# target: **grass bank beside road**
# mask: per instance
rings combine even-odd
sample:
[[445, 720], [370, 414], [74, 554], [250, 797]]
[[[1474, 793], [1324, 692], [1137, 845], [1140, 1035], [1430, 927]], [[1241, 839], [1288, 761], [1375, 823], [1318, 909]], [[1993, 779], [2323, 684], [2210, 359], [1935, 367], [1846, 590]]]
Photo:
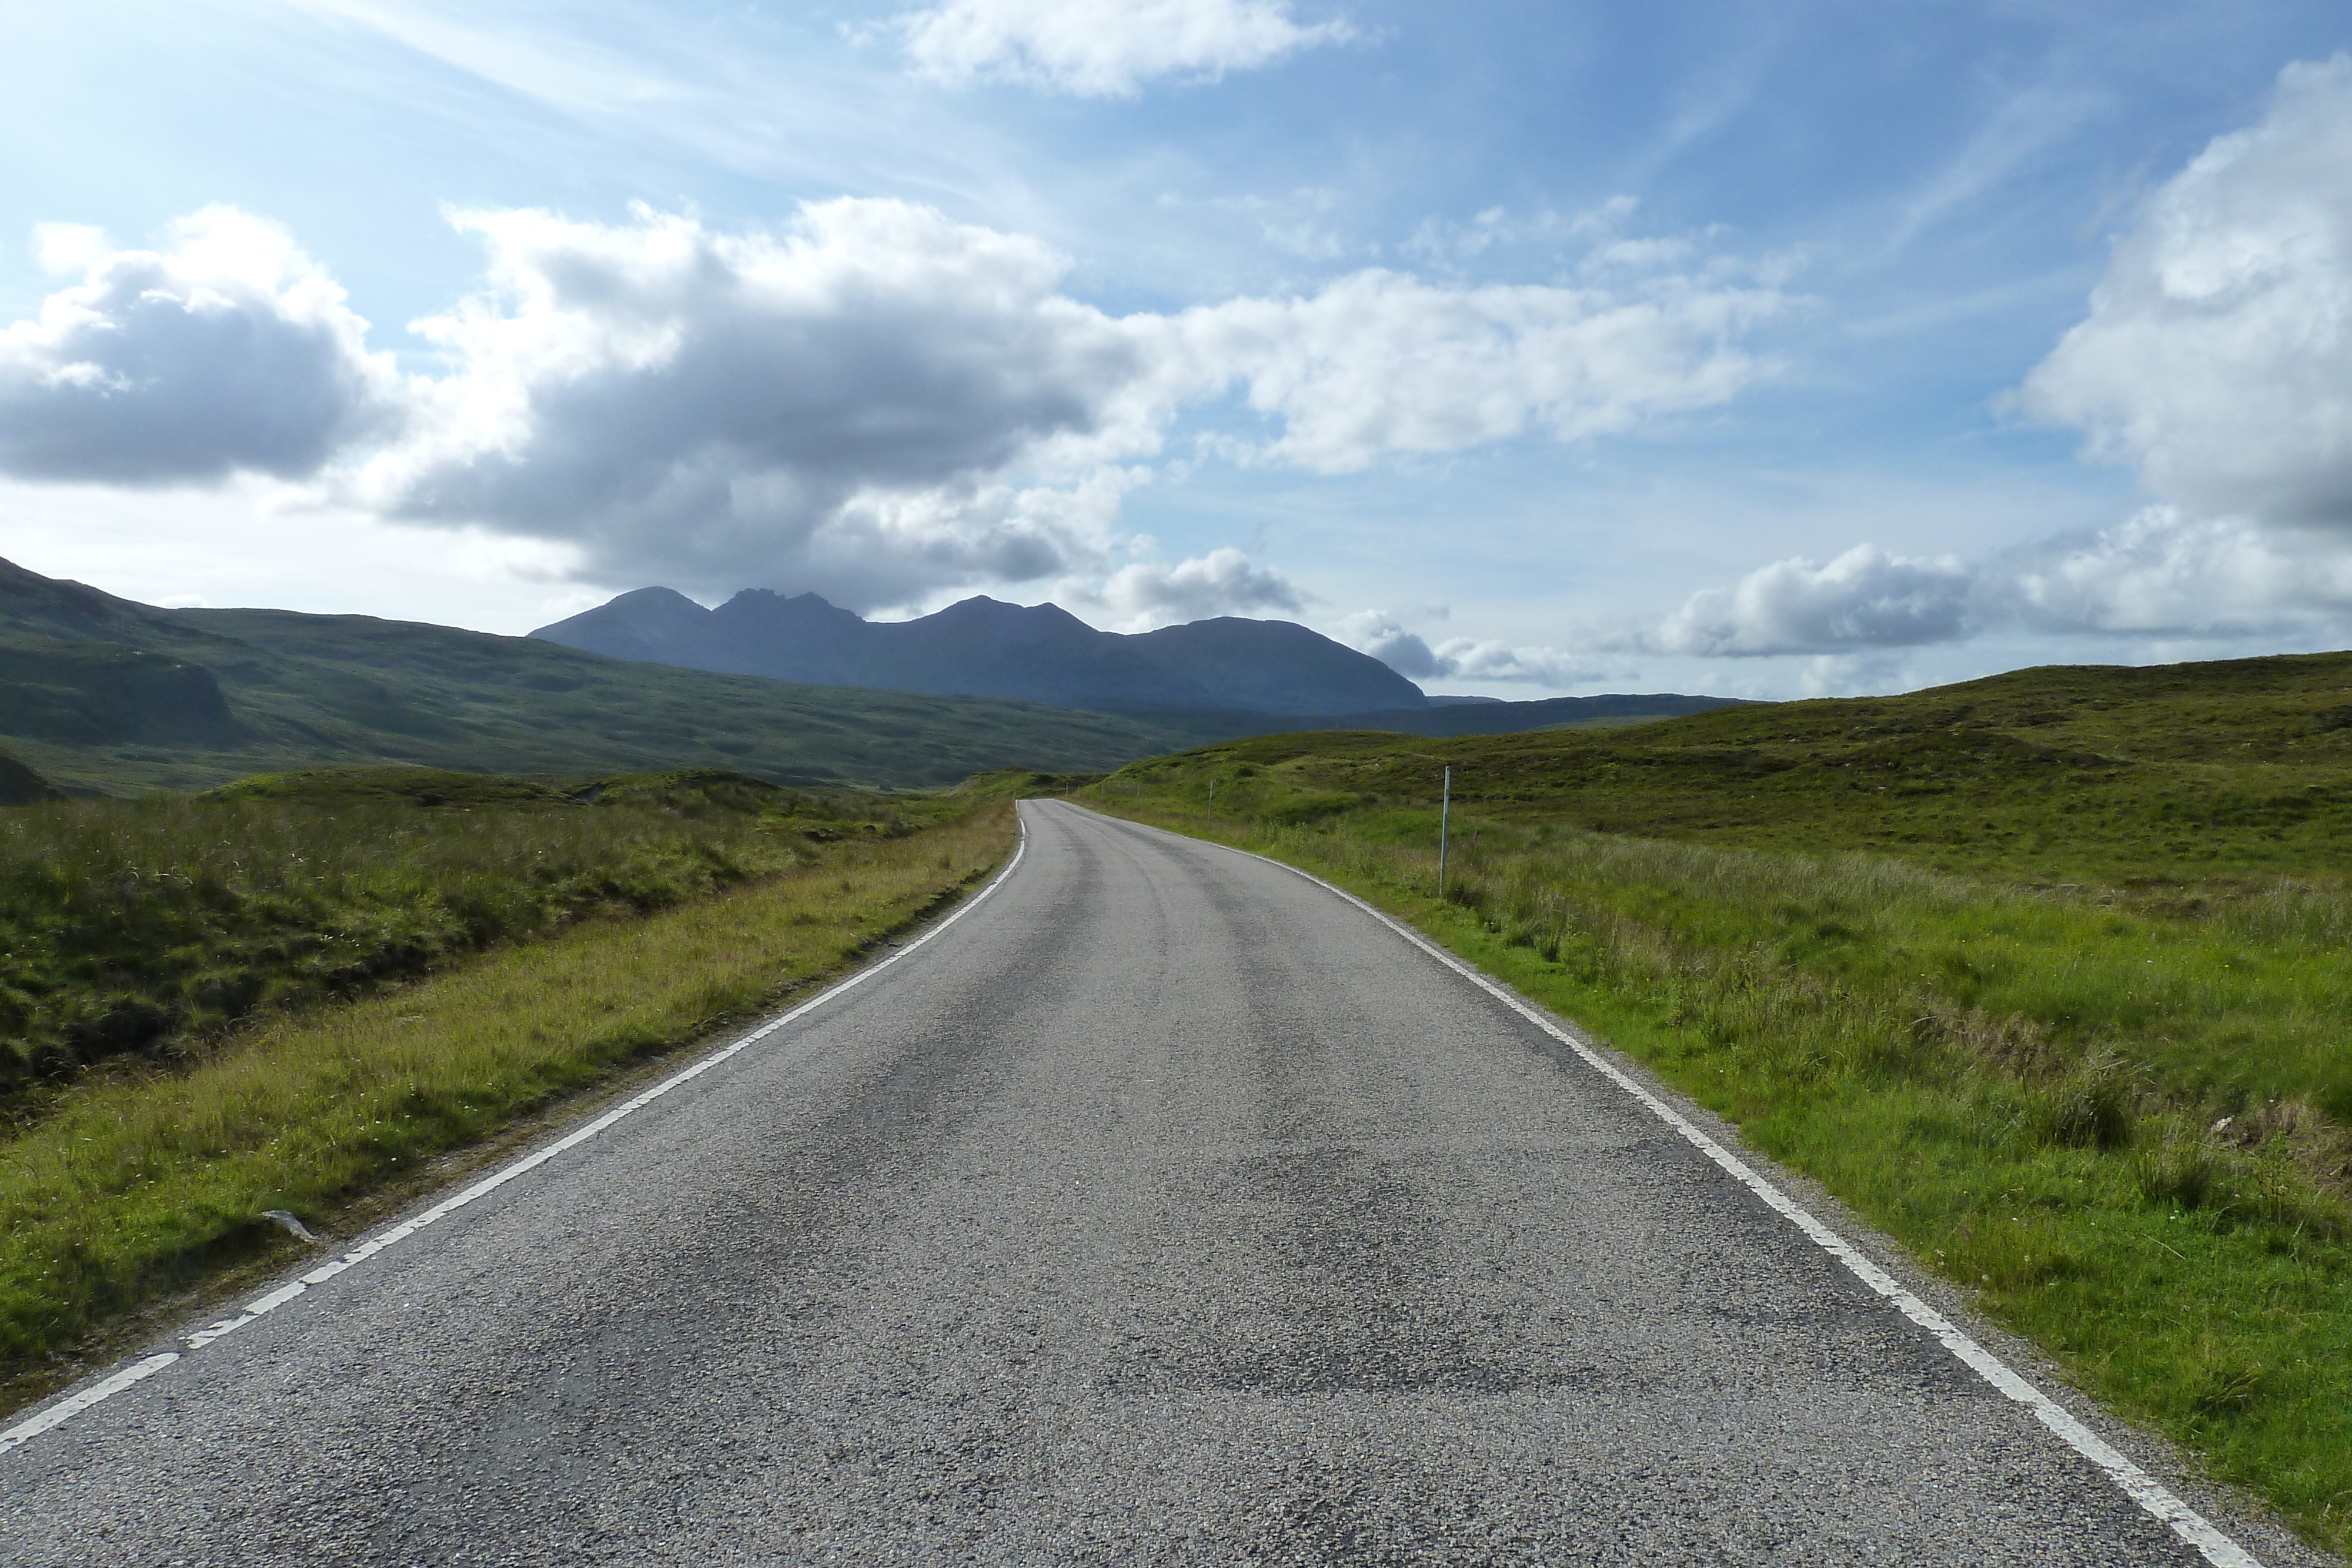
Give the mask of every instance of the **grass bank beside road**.
[[[1696, 829], [1677, 839], [1591, 831], [1579, 812], [1631, 813], [1643, 797], [1605, 769], [1625, 764], [1627, 739], [1507, 737], [1508, 782], [1455, 816], [1445, 897], [1436, 896], [1436, 774], [1454, 745], [1361, 735], [1252, 740], [1130, 766], [1076, 797], [1106, 810], [1268, 853], [1346, 886], [1648, 1064], [1770, 1156], [1817, 1179], [1930, 1269], [1970, 1291], [1986, 1314], [2033, 1340], [2086, 1392], [2169, 1433], [2223, 1478], [2266, 1497], [2318, 1543], [2352, 1548], [2352, 897], [2336, 845], [2315, 837], [2301, 877], [2264, 876], [2282, 843], [2273, 817], [2207, 821], [2186, 864], [2173, 835], [2137, 825], [2173, 796], [2096, 787], [2011, 800], [2003, 785], [1879, 797], [1870, 808], [1879, 845], [1921, 844], [1918, 857], [1802, 852], [1779, 809], [1815, 795], [1847, 811], [1843, 755], [1810, 779], [1796, 762], [1759, 787], [1748, 767], [1726, 768], [1711, 799], [1703, 769], [1681, 764], [1672, 810]], [[1956, 855], [1937, 824], [2028, 810], [2077, 819], [2082, 841], [2066, 886], [2053, 885], [2029, 837], [1979, 836]], [[1638, 746], [1654, 758], [1682, 747], [1662, 725]], [[1795, 716], [1813, 734], [1838, 727], [1834, 711]], [[1900, 721], [1905, 699], [1884, 699], [1865, 716]], [[1761, 749], [1774, 739], [1756, 714], [1740, 713]]]
[[357, 1203], [410, 1179], [438, 1156], [470, 1146], [651, 1056], [695, 1042], [840, 971], [883, 937], [918, 920], [1002, 864], [1018, 833], [1012, 808], [983, 790], [938, 806], [932, 825], [897, 835], [845, 832], [830, 841], [806, 840], [781, 864], [733, 888], [645, 915], [593, 914], [543, 939], [505, 946], [353, 1001], [266, 1015], [186, 1061], [122, 1063], [61, 1087], [0, 1145], [0, 1407], [24, 1403], [70, 1374], [74, 1356], [125, 1314], [233, 1269], [302, 1250], [262, 1214], [284, 1208], [331, 1238]]
[[800, 791], [712, 769], [572, 780], [385, 768], [260, 776], [204, 797], [45, 803], [0, 812], [0, 1110], [37, 1109], [49, 1089], [111, 1059], [189, 1060], [243, 1020], [422, 974], [496, 943], [531, 940], [597, 914], [646, 915], [775, 873], [845, 840], [894, 837], [965, 809], [954, 799]]

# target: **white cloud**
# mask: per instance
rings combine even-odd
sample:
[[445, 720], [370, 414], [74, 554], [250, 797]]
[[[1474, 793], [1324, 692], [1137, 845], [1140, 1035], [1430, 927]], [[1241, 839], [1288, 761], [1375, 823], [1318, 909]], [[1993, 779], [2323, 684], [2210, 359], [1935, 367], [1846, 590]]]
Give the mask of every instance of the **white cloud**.
[[387, 426], [397, 385], [387, 361], [364, 350], [365, 323], [347, 308], [344, 295], [278, 226], [226, 206], [211, 206], [173, 224], [164, 251], [111, 251], [94, 229], [48, 225], [37, 231], [37, 248], [45, 267], [83, 270], [83, 280], [47, 298], [37, 319], [0, 328], [0, 471], [28, 478], [150, 485], [224, 478], [239, 470], [295, 478], [314, 473], [352, 440]]
[[808, 205], [783, 236], [714, 235], [691, 219], [650, 213], [622, 227], [570, 222], [539, 211], [461, 215], [491, 249], [490, 290], [419, 328], [449, 355], [450, 373], [424, 390], [411, 438], [371, 465], [365, 483], [394, 515], [487, 524], [581, 544], [603, 578], [723, 590], [752, 581], [810, 587], [861, 609], [910, 602], [940, 587], [1085, 572], [1107, 564], [1118, 503], [1183, 407], [1221, 398], [1237, 382], [1277, 427], [1254, 456], [1327, 471], [1360, 468], [1390, 451], [1448, 451], [1538, 428], [1569, 440], [1628, 427], [1650, 413], [1728, 398], [1758, 371], [1728, 340], [1779, 297], [1661, 283], [1654, 298], [1633, 300], [1557, 287], [1448, 289], [1385, 271], [1346, 277], [1317, 295], [1114, 319], [1059, 292], [1066, 263], [1042, 245], [895, 201], [843, 200]]
[[88, 272], [113, 250], [103, 230], [93, 225], [61, 223], [37, 223], [33, 225], [34, 255], [41, 270], [57, 276]]
[[[1786, 303], [1783, 295], [1667, 276], [1633, 277], [1613, 288], [1438, 285], [1392, 271], [1357, 272], [1308, 295], [1115, 318], [1063, 292], [1068, 262], [1035, 239], [956, 222], [908, 202], [846, 199], [805, 205], [780, 233], [728, 234], [646, 209], [619, 225], [576, 222], [537, 209], [452, 214], [488, 252], [483, 289], [411, 328], [439, 351], [435, 374], [395, 377], [332, 282], [277, 226], [221, 208], [183, 221], [167, 253], [108, 251], [87, 231], [53, 230], [44, 240], [60, 258], [94, 256], [84, 282], [53, 294], [38, 318], [0, 330], [0, 471], [42, 479], [216, 483], [241, 470], [314, 482], [317, 501], [412, 524], [484, 528], [561, 547], [585, 580], [722, 593], [751, 584], [812, 589], [862, 611], [912, 605], [948, 589], [1062, 578], [1102, 582], [1116, 555], [1119, 508], [1187, 413], [1232, 398], [1264, 416], [1259, 432], [1202, 434], [1200, 449], [1326, 472], [1358, 470], [1391, 453], [1445, 452], [1528, 434], [1577, 442], [1732, 396], [1764, 370], [1736, 340]], [[1132, 616], [1181, 604], [1287, 606], [1276, 579], [1233, 573], [1223, 552], [1176, 568], [1134, 568], [1119, 587]]]
[[1186, 311], [1171, 323], [1202, 382], [1242, 382], [1250, 407], [1282, 419], [1284, 432], [1265, 447], [1266, 455], [1326, 474], [1360, 469], [1388, 451], [1448, 453], [1540, 430], [1564, 442], [1623, 432], [1652, 416], [1720, 404], [1751, 384], [1769, 368], [1735, 345], [1738, 338], [1786, 308], [1789, 298], [1772, 290], [1704, 287], [1681, 278], [1660, 279], [1641, 297], [1551, 286], [1443, 287], [1377, 268], [1340, 278], [1315, 296], [1281, 300], [1245, 298]]
[[1655, 628], [1629, 641], [1662, 653], [1704, 656], [1832, 653], [1856, 648], [1906, 646], [1958, 639], [1970, 629], [1969, 615], [1976, 591], [1976, 570], [1956, 557], [1905, 558], [1864, 543], [1824, 564], [1800, 558], [1775, 562], [1751, 571], [1732, 588], [1701, 590]]
[[2202, 635], [2280, 630], [2352, 608], [2352, 559], [2323, 538], [2265, 530], [2243, 518], [2203, 519], [2158, 505], [2087, 540], [2053, 542], [2009, 565], [1998, 590], [2013, 616], [2042, 630]]
[[1344, 617], [1331, 631], [1336, 639], [1383, 663], [1410, 679], [1417, 680], [1451, 673], [1444, 667], [1423, 637], [1411, 631], [1385, 610], [1369, 610]]
[[1113, 571], [1101, 591], [1100, 598], [1120, 620], [1122, 630], [1144, 630], [1169, 623], [1254, 612], [1301, 610], [1300, 591], [1279, 573], [1270, 569], [1253, 567], [1241, 550], [1228, 547], [1172, 565], [1135, 562]]
[[1257, 68], [1302, 49], [1348, 40], [1357, 35], [1343, 19], [1304, 25], [1292, 20], [1286, 0], [950, 0], [944, 5], [899, 16], [891, 25], [919, 74], [948, 83], [1001, 80], [1087, 97], [1129, 97], [1149, 81], [1166, 77], [1213, 78], [1227, 71]]
[[1701, 591], [1654, 628], [1596, 638], [1597, 645], [1702, 657], [1738, 657], [1812, 653], [1830, 685], [1884, 683], [1884, 651], [1961, 641], [1983, 632], [2015, 627], [2048, 633], [2194, 639], [2322, 631], [2352, 611], [2352, 553], [2325, 534], [2267, 529], [2244, 517], [2204, 519], [2159, 504], [2097, 533], [2046, 539], [1971, 563], [1957, 557], [1902, 558], [1863, 544], [1824, 565], [1800, 559], [1775, 562], [1750, 572], [1732, 588]]
[[2019, 402], [2035, 416], [2084, 430], [2091, 455], [2133, 465], [2157, 497], [2204, 517], [2243, 516], [2263, 524], [2352, 528], [2352, 56], [2286, 68], [2266, 118], [2250, 130], [2221, 137], [2156, 194], [2092, 296], [2090, 314], [2025, 381]]
[[1513, 646], [1499, 641], [1465, 638], [1442, 641], [1433, 650], [1440, 675], [1473, 682], [1522, 682], [1556, 688], [1602, 679], [1614, 673], [1613, 665], [1545, 646]]
[[1112, 319], [1056, 292], [1064, 261], [1036, 241], [952, 222], [930, 209], [891, 201], [838, 201], [808, 206], [782, 236], [714, 235], [691, 219], [644, 212], [622, 227], [572, 222], [538, 210], [462, 214], [457, 221], [490, 248], [490, 289], [416, 329], [444, 350], [450, 371], [424, 392], [415, 433], [368, 467], [365, 490], [393, 516], [488, 525], [580, 543], [599, 577], [725, 591], [756, 582], [812, 588], [861, 610], [908, 602], [938, 587], [1051, 577], [1102, 559], [1129, 476], [1107, 459], [1156, 444], [1156, 414], [1133, 401], [1150, 369], [1141, 348]]
[[1346, 616], [1331, 629], [1336, 639], [1379, 660], [1410, 679], [1454, 678], [1469, 682], [1520, 682], [1557, 688], [1603, 678], [1614, 673], [1613, 666], [1549, 647], [1512, 645], [1498, 640], [1459, 637], [1444, 640], [1433, 648], [1423, 636], [1408, 629], [1398, 617], [1384, 610], [1369, 610]]

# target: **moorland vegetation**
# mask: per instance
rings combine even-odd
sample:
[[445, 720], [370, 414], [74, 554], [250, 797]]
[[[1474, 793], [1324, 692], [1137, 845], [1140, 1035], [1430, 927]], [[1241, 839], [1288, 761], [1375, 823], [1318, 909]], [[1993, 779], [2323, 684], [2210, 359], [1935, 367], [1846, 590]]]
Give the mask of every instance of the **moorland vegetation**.
[[927, 797], [795, 789], [716, 769], [590, 778], [479, 776], [415, 768], [262, 775], [196, 798], [47, 801], [0, 811], [0, 1007], [6, 1009], [0, 1103], [0, 1407], [40, 1396], [154, 1312], [278, 1266], [298, 1244], [267, 1215], [285, 1210], [328, 1237], [348, 1235], [530, 1121], [838, 971], [999, 864], [1014, 839], [1011, 796], [1083, 783], [1083, 777], [1007, 773]]
[[[1813, 1177], [2052, 1355], [2079, 1385], [2162, 1427], [2337, 1551], [2352, 1541], [2352, 654], [2136, 669], [2038, 669], [1902, 697], [1728, 709], [1631, 728], [1427, 741], [1385, 734], [1306, 735], [1243, 741], [1130, 765], [1079, 794], [1092, 804], [1273, 854], [1364, 894], [1640, 1059], [1773, 1156]], [[1444, 895], [1437, 894], [1440, 769], [1454, 767], [1453, 817]]]

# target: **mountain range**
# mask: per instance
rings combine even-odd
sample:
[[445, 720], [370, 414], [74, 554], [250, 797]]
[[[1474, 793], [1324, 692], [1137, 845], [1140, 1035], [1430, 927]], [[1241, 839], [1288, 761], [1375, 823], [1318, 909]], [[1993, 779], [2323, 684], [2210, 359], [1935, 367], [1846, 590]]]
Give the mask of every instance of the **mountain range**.
[[[367, 617], [247, 609], [161, 609], [0, 562], [0, 742], [38, 774], [74, 792], [203, 789], [258, 772], [329, 766], [403, 763], [473, 771], [595, 775], [707, 765], [799, 784], [938, 787], [996, 767], [1089, 771], [1219, 737], [1202, 728], [1003, 700], [814, 686], [613, 659], [542, 641]], [[0, 766], [0, 801], [37, 796], [39, 786]]]
[[[0, 562], [0, 741], [34, 773], [0, 756], [0, 805], [41, 798], [47, 780], [83, 794], [203, 789], [261, 771], [397, 763], [473, 771], [590, 775], [710, 765], [786, 783], [929, 788], [1006, 766], [1080, 772], [1236, 737], [1308, 729], [1381, 729], [1443, 737], [1668, 716], [1724, 706], [1727, 698], [1615, 695], [1511, 703], [1429, 696], [1377, 662], [1288, 622], [1223, 619], [1127, 638], [1097, 632], [1060, 610], [971, 600], [919, 622], [874, 624], [809, 596], [746, 595], [716, 612], [664, 591], [644, 591], [547, 631], [586, 623], [619, 657], [541, 637], [506, 637], [424, 623], [257, 609], [160, 609]], [[783, 659], [799, 637], [802, 683], [742, 672], [757, 657]], [[692, 658], [731, 661], [732, 668], [686, 667]]]
[[914, 621], [872, 622], [811, 592], [788, 597], [764, 590], [747, 590], [713, 610], [666, 587], [643, 588], [530, 633], [533, 637], [620, 658], [804, 683], [1015, 699], [1098, 711], [1149, 714], [1173, 710], [1312, 717], [1424, 708], [1431, 701], [1417, 685], [1377, 660], [1293, 622], [1219, 617], [1130, 635], [1099, 631], [1053, 603], [1026, 607], [975, 596]]

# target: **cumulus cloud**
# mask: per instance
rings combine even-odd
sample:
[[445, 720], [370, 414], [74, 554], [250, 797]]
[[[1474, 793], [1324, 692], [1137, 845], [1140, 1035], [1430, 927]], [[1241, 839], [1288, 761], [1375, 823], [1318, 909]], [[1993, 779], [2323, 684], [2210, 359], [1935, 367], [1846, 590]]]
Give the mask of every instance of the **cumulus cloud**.
[[291, 478], [311, 476], [352, 441], [389, 427], [398, 385], [386, 360], [365, 351], [366, 323], [348, 308], [343, 293], [279, 226], [225, 206], [212, 206], [172, 224], [164, 250], [112, 250], [97, 231], [77, 225], [44, 225], [36, 233], [37, 254], [50, 270], [82, 270], [83, 280], [47, 298], [37, 318], [0, 328], [0, 471], [26, 478], [151, 485], [220, 479], [240, 470]]
[[1396, 617], [1383, 610], [1369, 610], [1344, 617], [1332, 631], [1338, 640], [1387, 664], [1396, 672], [1416, 681], [1450, 673], [1444, 668], [1424, 638], [1406, 628]]
[[2089, 314], [2024, 382], [2019, 402], [2031, 414], [2085, 431], [2091, 455], [2132, 465], [2158, 498], [2200, 516], [2245, 516], [2273, 525], [2352, 528], [2352, 56], [2286, 68], [2265, 119], [2249, 130], [2219, 138], [2155, 195], [2094, 293]]
[[2160, 504], [2097, 533], [2041, 540], [1985, 559], [1899, 557], [1865, 543], [1825, 564], [1795, 558], [1758, 568], [1730, 588], [1704, 590], [1652, 628], [1600, 638], [1601, 645], [1677, 654], [1738, 657], [1808, 653], [1846, 663], [1888, 650], [1958, 641], [1991, 629], [2019, 627], [2044, 632], [2195, 638], [2307, 630], [2352, 610], [2352, 557], [2323, 534], [2267, 529], [2245, 517], [2205, 518]]
[[446, 355], [449, 372], [422, 391], [411, 436], [371, 463], [362, 483], [377, 503], [399, 517], [488, 525], [579, 543], [600, 575], [722, 588], [772, 580], [814, 588], [863, 609], [905, 601], [934, 587], [986, 580], [1029, 580], [1100, 559], [1128, 475], [1102, 458], [1153, 446], [1158, 430], [1138, 395], [1150, 371], [1139, 346], [1112, 319], [1056, 292], [1064, 263], [1045, 246], [895, 201], [841, 201], [810, 205], [783, 235], [712, 234], [692, 219], [645, 212], [626, 226], [576, 223], [540, 211], [460, 214], [457, 221], [489, 248], [489, 288], [416, 329]]
[[537, 211], [460, 215], [490, 249], [490, 288], [420, 328], [449, 358], [449, 373], [422, 390], [410, 437], [371, 465], [365, 483], [395, 516], [485, 524], [580, 543], [596, 571], [617, 580], [665, 573], [688, 587], [785, 580], [865, 608], [907, 602], [939, 587], [1096, 570], [1107, 565], [1118, 500], [1181, 410], [1242, 390], [1276, 426], [1253, 456], [1328, 471], [1360, 468], [1387, 451], [1448, 451], [1536, 428], [1575, 440], [1731, 395], [1757, 371], [1729, 338], [1771, 309], [1771, 298], [1668, 285], [1637, 301], [1550, 287], [1451, 290], [1384, 271], [1346, 277], [1315, 296], [1113, 318], [1061, 292], [1066, 261], [1041, 245], [897, 201], [844, 200], [808, 205], [782, 235], [713, 234], [690, 218], [646, 212], [624, 226], [575, 223]]
[[1633, 640], [1636, 645], [1664, 653], [1706, 656], [1832, 653], [1853, 648], [1906, 646], [1952, 640], [1967, 632], [1976, 588], [1976, 571], [1955, 556], [1908, 559], [1864, 543], [1824, 564], [1799, 557], [1753, 570], [1731, 588], [1699, 591], [1655, 628]]
[[[807, 204], [779, 232], [725, 233], [649, 209], [610, 225], [527, 209], [452, 214], [488, 253], [484, 286], [451, 308], [411, 325], [439, 354], [434, 373], [395, 377], [332, 282], [276, 226], [220, 208], [184, 221], [165, 252], [115, 252], [81, 229], [44, 232], [43, 255], [88, 275], [0, 336], [0, 470], [52, 479], [203, 480], [245, 470], [316, 481], [319, 497], [397, 521], [480, 528], [562, 548], [588, 580], [726, 592], [748, 583], [813, 589], [863, 611], [913, 604], [943, 589], [1055, 579], [1103, 580], [1117, 555], [1118, 510], [1189, 412], [1225, 402], [1264, 416], [1257, 431], [1223, 429], [1202, 448], [1328, 473], [1360, 469], [1390, 453], [1445, 452], [1526, 434], [1577, 442], [1731, 397], [1764, 370], [1738, 340], [1786, 302], [1773, 290], [1654, 274], [1597, 287], [1454, 287], [1385, 270], [1346, 275], [1313, 293], [1114, 318], [1065, 292], [1067, 260], [1033, 238], [962, 223], [905, 201], [848, 199]], [[1215, 554], [1174, 568], [1136, 567], [1118, 590], [1131, 616], [1181, 605], [1288, 607], [1288, 587]]]
[[1515, 646], [1500, 641], [1463, 637], [1443, 641], [1433, 649], [1439, 675], [1468, 681], [1520, 682], [1559, 688], [1601, 678], [1611, 673], [1610, 666], [1587, 657], [1544, 646]]
[[1377, 659], [1411, 679], [1454, 678], [1475, 682], [1521, 682], [1557, 688], [1601, 678], [1611, 673], [1610, 666], [1582, 656], [1543, 646], [1515, 646], [1498, 640], [1459, 637], [1447, 639], [1433, 646], [1386, 610], [1370, 610], [1346, 616], [1332, 630], [1337, 639]]
[[2085, 540], [2053, 542], [2004, 563], [1990, 589], [2000, 608], [2025, 623], [2043, 630], [2194, 635], [2278, 631], [2352, 608], [2352, 560], [2322, 538], [2268, 531], [2244, 518], [2200, 518], [2158, 505]]
[[1254, 612], [1301, 610], [1300, 591], [1276, 570], [1252, 566], [1243, 550], [1228, 547], [1172, 565], [1137, 562], [1119, 568], [1106, 581], [1100, 596], [1127, 629], [1138, 630], [1169, 623]]
[[1266, 456], [1325, 473], [1360, 470], [1388, 451], [1448, 453], [1539, 430], [1565, 442], [1622, 432], [1653, 416], [1726, 402], [1767, 372], [1769, 364], [1738, 348], [1738, 338], [1788, 307], [1790, 298], [1775, 289], [1703, 286], [1677, 277], [1661, 279], [1638, 296], [1553, 286], [1444, 287], [1377, 268], [1345, 277], [1310, 298], [1244, 298], [1187, 311], [1166, 325], [1174, 345], [1205, 384], [1242, 383], [1250, 407], [1281, 419], [1284, 432], [1264, 449]]
[[1160, 78], [1213, 78], [1228, 71], [1260, 68], [1299, 50], [1352, 38], [1355, 31], [1342, 19], [1303, 25], [1292, 19], [1287, 0], [950, 0], [944, 5], [900, 15], [891, 25], [919, 74], [944, 82], [1005, 81], [1087, 97], [1126, 97]]

